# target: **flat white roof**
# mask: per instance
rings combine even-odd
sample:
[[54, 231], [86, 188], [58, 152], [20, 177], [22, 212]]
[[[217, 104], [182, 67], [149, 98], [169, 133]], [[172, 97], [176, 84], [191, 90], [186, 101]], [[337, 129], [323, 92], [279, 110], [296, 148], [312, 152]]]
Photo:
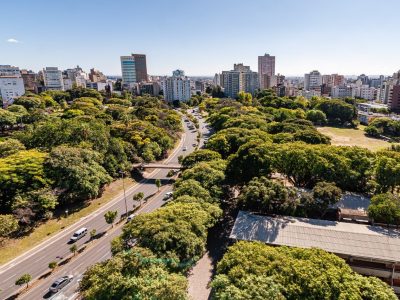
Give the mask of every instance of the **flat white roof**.
[[295, 247], [310, 248], [314, 247], [322, 249], [332, 253], [347, 255], [366, 259], [395, 262], [400, 262], [400, 231], [393, 229], [387, 229], [383, 227], [331, 221], [304, 218], [284, 217], [273, 217], [257, 215], [242, 211], [240, 211], [235, 221], [235, 223], [229, 238], [240, 240], [259, 241], [273, 245], [283, 245]]

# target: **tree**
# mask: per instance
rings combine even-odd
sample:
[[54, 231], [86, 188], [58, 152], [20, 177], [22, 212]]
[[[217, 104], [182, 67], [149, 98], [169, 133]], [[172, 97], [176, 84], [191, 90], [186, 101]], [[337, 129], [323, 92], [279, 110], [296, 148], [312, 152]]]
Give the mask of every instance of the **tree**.
[[85, 272], [79, 288], [84, 298], [89, 300], [102, 299], [152, 299], [175, 300], [188, 300], [187, 294], [188, 282], [185, 276], [181, 274], [168, 271], [168, 259], [161, 260], [148, 249], [139, 247], [134, 247], [128, 252], [116, 254], [110, 259], [92, 266]]
[[111, 224], [113, 228], [113, 224], [118, 214], [118, 212], [116, 211], [107, 211], [104, 215], [105, 220], [107, 224]]
[[53, 149], [50, 153], [49, 157], [46, 161], [45, 166], [46, 175], [54, 181], [53, 186], [63, 190], [64, 199], [84, 199], [97, 197], [100, 193], [102, 187], [111, 181], [111, 177], [107, 173], [105, 169], [101, 165], [102, 161], [102, 157], [98, 152], [87, 149], [60, 146]]
[[393, 224], [400, 225], [400, 198], [392, 193], [386, 193], [384, 194], [379, 194], [372, 197], [370, 205], [368, 208], [368, 216], [376, 222], [388, 224]]
[[[391, 288], [385, 282], [373, 277], [365, 277], [356, 273], [348, 266], [344, 260], [335, 255], [316, 248], [309, 249], [282, 247], [272, 247], [260, 242], [249, 242], [241, 241], [228, 248], [224, 256], [217, 266], [217, 274], [212, 283], [214, 294], [213, 299], [304, 299], [374, 299], [395, 300], [396, 296]], [[246, 287], [246, 283], [252, 287]]]
[[189, 179], [187, 180], [177, 181], [174, 186], [174, 190], [173, 195], [174, 199], [178, 198], [180, 196], [185, 196], [183, 195], [191, 196], [202, 199], [204, 201], [208, 202], [212, 201], [212, 199], [210, 193], [204, 188], [203, 188], [199, 182], [193, 179]]
[[96, 236], [97, 232], [96, 229], [92, 229], [90, 232], [90, 240], [93, 240]]
[[24, 150], [0, 159], [0, 210], [3, 212], [11, 211], [15, 197], [19, 192], [26, 192], [41, 188], [48, 184], [48, 180], [45, 176], [44, 171], [43, 164], [48, 154], [34, 150]]
[[69, 248], [69, 249], [72, 254], [73, 252], [74, 257], [75, 256], [78, 249], [77, 245], [75, 244], [73, 245]]
[[141, 214], [136, 217], [123, 228], [122, 239], [127, 246], [132, 238], [137, 238], [137, 245], [148, 248], [158, 255], [164, 255], [168, 253], [169, 257], [175, 258], [177, 262], [182, 261], [187, 263], [179, 267], [186, 270], [204, 253], [208, 228], [212, 227], [220, 216], [222, 212], [220, 208], [214, 204], [204, 203], [172, 203], [147, 214]]
[[28, 285], [32, 278], [33, 277], [29, 274], [27, 273], [25, 274], [24, 274], [16, 280], [15, 285], [19, 285], [20, 286], [26, 284], [26, 288], [28, 288]]
[[[143, 192], [139, 192], [139, 193], [134, 194], [132, 200], [135, 202], [139, 201], [140, 202], [140, 206], [142, 206], [142, 201], [144, 197], [144, 193]], [[135, 205], [134, 203], [134, 207], [135, 209]]]
[[400, 185], [400, 153], [388, 152], [382, 152], [378, 154], [375, 164], [375, 179], [379, 186], [379, 192], [386, 192], [390, 190], [393, 192], [396, 187]]
[[347, 123], [351, 123], [355, 115], [355, 107], [341, 100], [330, 99], [328, 100], [322, 100], [317, 104], [315, 108], [324, 112], [330, 123], [344, 125]]
[[51, 261], [48, 265], [49, 269], [51, 269], [51, 271], [55, 271], [54, 270], [57, 266], [58, 265], [56, 261]]
[[341, 199], [342, 193], [341, 189], [336, 186], [335, 183], [323, 182], [319, 182], [314, 186], [313, 190], [314, 206], [317, 211], [318, 211], [322, 217], [326, 212], [329, 207], [330, 206], [335, 204]]
[[18, 152], [18, 151], [25, 150], [25, 146], [19, 141], [15, 139], [9, 138], [5, 140], [0, 142], [0, 158], [2, 158]]
[[275, 157], [274, 153], [277, 149], [274, 145], [267, 143], [263, 143], [259, 140], [253, 140], [241, 146], [236, 154], [230, 156], [228, 160], [226, 175], [229, 183], [241, 185], [249, 181], [254, 177], [259, 176], [268, 176], [272, 173]]
[[210, 150], [204, 149], [200, 149], [192, 153], [183, 158], [181, 163], [183, 168], [187, 169], [192, 167], [196, 164], [200, 162], [205, 162], [214, 160], [221, 159], [221, 155], [218, 152]]
[[281, 209], [287, 202], [289, 198], [289, 194], [288, 190], [284, 187], [282, 183], [270, 180], [265, 177], [255, 177], [244, 187], [242, 192], [239, 198], [239, 204], [249, 210], [258, 212], [267, 213], [282, 213]]
[[2, 131], [3, 131], [9, 127], [11, 127], [17, 123], [17, 119], [15, 114], [7, 110], [1, 109], [0, 110], [0, 127]]
[[160, 179], [156, 179], [155, 182], [155, 184], [159, 192], [161, 185], [161, 180]]
[[4, 214], [0, 215], [0, 243], [2, 239], [5, 238], [9, 237], [12, 233], [16, 232], [19, 228], [18, 222], [13, 215], [9, 214]]

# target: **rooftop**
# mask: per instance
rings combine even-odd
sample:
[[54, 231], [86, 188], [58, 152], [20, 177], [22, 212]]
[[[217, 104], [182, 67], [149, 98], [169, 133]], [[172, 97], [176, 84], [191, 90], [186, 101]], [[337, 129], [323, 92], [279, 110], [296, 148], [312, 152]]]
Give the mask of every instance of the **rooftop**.
[[274, 217], [255, 215], [248, 212], [240, 211], [237, 217], [229, 238], [240, 240], [259, 241], [273, 245], [283, 245], [295, 247], [310, 248], [314, 247], [322, 249], [332, 253], [357, 257], [372, 260], [396, 262], [400, 262], [400, 231], [376, 226], [313, 219], [289, 217]]

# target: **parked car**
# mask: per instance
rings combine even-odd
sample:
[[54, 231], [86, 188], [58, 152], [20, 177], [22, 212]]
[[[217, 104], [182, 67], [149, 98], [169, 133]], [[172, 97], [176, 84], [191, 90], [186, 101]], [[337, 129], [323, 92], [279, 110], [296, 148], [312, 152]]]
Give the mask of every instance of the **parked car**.
[[70, 239], [71, 242], [75, 242], [87, 234], [87, 228], [83, 227], [81, 228], [74, 233]]
[[53, 293], [57, 293], [59, 291], [69, 283], [73, 280], [73, 276], [71, 275], [66, 275], [68, 276], [64, 276], [58, 279], [50, 286], [49, 291]]
[[136, 214], [130, 214], [127, 218], [126, 222], [128, 223], [129, 222], [134, 218], [136, 217]]
[[166, 200], [170, 199], [172, 197], [173, 193], [174, 192], [169, 192], [165, 193], [165, 194], [163, 199]]

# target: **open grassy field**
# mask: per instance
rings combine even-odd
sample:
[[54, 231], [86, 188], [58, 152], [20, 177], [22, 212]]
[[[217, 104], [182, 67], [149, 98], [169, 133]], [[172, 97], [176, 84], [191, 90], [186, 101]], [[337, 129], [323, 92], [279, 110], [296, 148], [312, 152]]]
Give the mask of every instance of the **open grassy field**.
[[364, 126], [359, 126], [359, 129], [354, 129], [331, 127], [317, 127], [318, 131], [330, 137], [332, 145], [355, 146], [363, 147], [375, 151], [389, 147], [392, 144], [383, 140], [372, 138], [365, 136], [364, 131]]

